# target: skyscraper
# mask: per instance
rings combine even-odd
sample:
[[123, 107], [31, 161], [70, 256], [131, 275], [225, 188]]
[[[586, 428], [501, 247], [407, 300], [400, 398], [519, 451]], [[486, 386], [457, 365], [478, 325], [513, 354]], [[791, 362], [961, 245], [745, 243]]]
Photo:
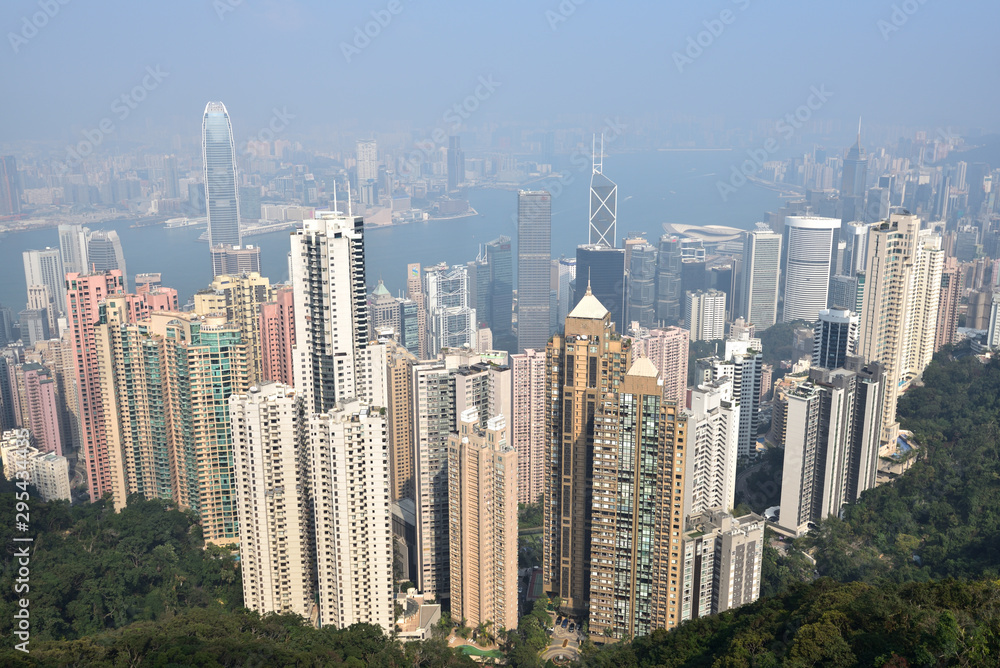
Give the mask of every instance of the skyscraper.
[[87, 241], [87, 254], [88, 272], [100, 272], [118, 269], [122, 272], [123, 286], [126, 292], [128, 291], [128, 275], [123, 250], [118, 233], [114, 230], [99, 230], [88, 233]]
[[765, 525], [763, 518], [753, 513], [736, 518], [720, 507], [695, 514], [687, 518], [687, 531], [682, 535], [683, 553], [682, 621], [720, 613], [754, 601], [759, 597], [763, 556]]
[[670, 234], [666, 234], [660, 237], [657, 258], [656, 287], [656, 318], [661, 326], [674, 326], [679, 324], [683, 315], [681, 285], [681, 273], [682, 251], [680, 238]]
[[[223, 102], [209, 102], [206, 106], [203, 119], [203, 161], [206, 207], [208, 215], [208, 235], [210, 248], [225, 246], [242, 247], [238, 191], [238, 181], [233, 133], [229, 115]], [[220, 269], [213, 266], [214, 274], [225, 273]]]
[[609, 311], [618, 332], [623, 332], [627, 324], [627, 312], [625, 250], [601, 245], [582, 245], [577, 247], [576, 277], [576, 293], [574, 305], [579, 302], [588, 289]]
[[567, 317], [564, 335], [554, 335], [546, 348], [546, 444], [544, 481], [545, 485], [542, 570], [545, 589], [560, 596], [566, 609], [581, 613], [586, 611], [591, 595], [592, 500], [594, 496], [591, 473], [595, 443], [595, 416], [601, 401], [609, 390], [621, 383], [632, 362], [629, 342], [617, 336], [609, 311], [588, 291]]
[[315, 511], [319, 625], [345, 628], [356, 623], [375, 624], [388, 633], [393, 627], [393, 552], [390, 505], [388, 441], [386, 419], [378, 407], [370, 407], [355, 401], [338, 405], [335, 409], [309, 418], [310, 480]]
[[66, 296], [66, 272], [64, 272], [61, 255], [59, 249], [47, 248], [43, 250], [28, 250], [22, 252], [26, 284], [28, 286], [43, 285], [47, 287], [50, 294], [54, 299], [57, 312], [61, 315], [67, 315]]
[[647, 357], [651, 360], [660, 373], [664, 390], [664, 400], [676, 402], [680, 407], [687, 404], [688, 363], [690, 336], [688, 331], [679, 327], [668, 327], [663, 329], [641, 330], [638, 336], [632, 338], [633, 355]]
[[0, 156], [0, 217], [20, 215], [20, 183], [18, 177], [15, 156]]
[[763, 367], [763, 357], [760, 339], [751, 338], [748, 331], [743, 331], [733, 338], [726, 340], [724, 356], [697, 360], [698, 368], [696, 372], [696, 384], [703, 384], [725, 377], [733, 379], [733, 397], [740, 404], [739, 421], [739, 457], [747, 457], [756, 448], [756, 436], [759, 423], [759, 413]]
[[418, 359], [403, 346], [390, 341], [386, 343], [387, 418], [389, 445], [391, 500], [415, 499], [414, 485], [413, 416], [413, 368]]
[[617, 185], [603, 174], [603, 134], [601, 140], [601, 156], [596, 155], [596, 137], [595, 141], [595, 152], [593, 158], [593, 169], [590, 187], [590, 205], [589, 244], [613, 248], [617, 245], [616, 230]]
[[60, 456], [65, 455], [61, 431], [59, 401], [55, 374], [44, 366], [37, 363], [24, 363], [18, 372], [21, 377], [19, 384], [23, 386], [25, 414], [21, 416], [25, 426], [29, 428], [33, 446], [42, 452], [52, 452]]
[[349, 217], [333, 211], [317, 211], [314, 219], [304, 221], [303, 227], [292, 234], [292, 279], [294, 295], [295, 329], [295, 388], [303, 392], [308, 411], [320, 413], [329, 411], [338, 403], [356, 396], [355, 349], [368, 343], [369, 335], [369, 318], [365, 278], [364, 225], [362, 216]]
[[958, 320], [958, 312], [962, 290], [962, 283], [960, 270], [956, 258], [945, 258], [942, 276], [935, 341], [935, 353], [943, 347], [954, 343]]
[[[490, 312], [487, 320], [495, 338], [501, 348], [507, 350], [511, 349], [513, 305], [513, 285], [512, 246], [510, 237], [501, 236], [486, 245], [486, 256], [489, 269], [489, 298]], [[485, 315], [481, 314], [480, 320], [484, 319]]]
[[[416, 306], [417, 332], [418, 338], [417, 345], [418, 351], [413, 353], [421, 360], [425, 359], [429, 356], [427, 350], [427, 331], [426, 318], [427, 314], [425, 298], [423, 291], [423, 283], [420, 263], [407, 264], [407, 297], [414, 302]], [[407, 342], [407, 346], [412, 352], [411, 342]]]
[[778, 296], [781, 248], [781, 236], [762, 223], [756, 229], [747, 233], [744, 243], [742, 270], [742, 289], [741, 316], [762, 331], [776, 323], [777, 319]]
[[58, 338], [59, 334], [58, 316], [59, 310], [53, 296], [50, 291], [48, 286], [44, 285], [29, 285], [27, 291], [28, 295], [27, 310], [43, 312], [47, 333], [49, 334], [44, 338]]
[[509, 441], [506, 417], [502, 415], [489, 419], [483, 427], [477, 409], [471, 408], [461, 413], [457, 432], [450, 435], [448, 440], [450, 489], [449, 500], [451, 566], [451, 613], [474, 627], [490, 621], [496, 629], [516, 629], [518, 619], [517, 556], [517, 455]]
[[240, 540], [240, 559], [245, 606], [259, 613], [295, 613], [308, 620], [315, 617], [316, 575], [314, 503], [310, 478], [309, 433], [301, 395], [285, 385], [269, 383], [230, 397], [229, 404], [234, 440], [234, 457]]
[[205, 541], [218, 544], [237, 544], [239, 539], [235, 464], [228, 398], [233, 394], [246, 393], [250, 387], [248, 354], [238, 327], [227, 322], [224, 316], [208, 317], [184, 313], [153, 311], [150, 315], [150, 332], [165, 339], [169, 417], [167, 421], [172, 447], [175, 501], [183, 507], [191, 509], [201, 517]]
[[814, 347], [812, 361], [812, 366], [830, 369], [836, 369], [841, 367], [846, 363], [847, 357], [855, 355], [857, 351], [859, 320], [858, 316], [846, 309], [825, 309], [820, 311], [814, 336]]
[[447, 185], [448, 191], [453, 191], [458, 189], [459, 185], [463, 183], [465, 179], [465, 162], [464, 153], [461, 148], [461, 137], [453, 135], [449, 137], [449, 143], [447, 157]]
[[860, 144], [861, 126], [859, 118], [859, 124], [856, 144], [849, 149], [843, 163], [843, 176], [840, 193], [841, 205], [841, 219], [846, 222], [864, 220], [864, 201], [867, 185], [867, 158], [865, 150]]
[[260, 305], [260, 333], [263, 379], [292, 386], [294, 379], [293, 349], [295, 344], [294, 297], [293, 288], [285, 286], [278, 289], [274, 296], [274, 301]]
[[524, 352], [511, 356], [512, 382], [512, 410], [508, 420], [511, 442], [517, 453], [518, 479], [518, 502], [523, 503], [535, 503], [544, 492], [543, 480], [545, 442], [545, 352], [529, 349]]
[[96, 326], [100, 321], [100, 304], [106, 297], [124, 292], [121, 271], [114, 270], [100, 274], [84, 275], [72, 273], [66, 274], [68, 335], [71, 343], [80, 409], [80, 459], [84, 468], [90, 501], [96, 502], [112, 491], [112, 472], [108, 458], [107, 443], [104, 427], [106, 419], [114, 420], [115, 416], [106, 417], [101, 395], [99, 359], [96, 343]]
[[914, 215], [892, 214], [888, 221], [871, 227], [869, 232], [867, 265], [861, 315], [859, 355], [867, 360], [880, 362], [885, 368], [886, 382], [883, 441], [894, 444], [898, 427], [895, 421], [897, 398], [913, 379], [918, 378], [932, 358], [934, 351], [944, 258], [940, 236], [929, 230], [921, 230], [921, 220]]
[[456, 265], [452, 267], [443, 264], [435, 267], [425, 268], [423, 294], [425, 299], [428, 329], [427, 342], [429, 356], [437, 355], [443, 348], [458, 348], [465, 345], [474, 346], [477, 320], [477, 311], [470, 306], [469, 281], [469, 271], [467, 265]]
[[697, 385], [691, 392], [691, 409], [688, 419], [689, 446], [686, 459], [683, 513], [684, 517], [716, 507], [727, 509], [735, 507], [736, 466], [738, 457], [740, 404], [733, 395], [733, 379], [722, 377], [716, 380]]
[[629, 321], [637, 321], [642, 327], [651, 327], [655, 324], [656, 290], [655, 280], [657, 255], [655, 247], [647, 243], [643, 242], [632, 245], [628, 271], [628, 315]]
[[685, 321], [692, 341], [715, 340], [724, 338], [725, 328], [726, 294], [716, 290], [700, 291], [687, 293], [685, 297]]
[[864, 365], [861, 358], [849, 358], [844, 365], [848, 368], [812, 370], [808, 381], [786, 395], [785, 422], [785, 455], [783, 468], [779, 525], [798, 534], [807, 530], [809, 525], [831, 515], [839, 515], [843, 504], [855, 502], [863, 490], [873, 487], [877, 470], [883, 391], [888, 381], [878, 363]]
[[79, 225], [61, 224], [58, 229], [60, 248], [64, 271], [68, 273], [88, 273], [90, 269], [88, 258], [88, 245], [87, 240], [90, 230]]
[[358, 187], [362, 204], [370, 206], [378, 203], [378, 156], [376, 139], [358, 140], [356, 144], [357, 178]]
[[128, 295], [108, 296], [101, 304], [98, 324], [94, 328], [99, 377], [100, 400], [106, 419], [103, 424], [114, 505], [119, 509], [125, 506], [129, 494], [138, 494], [147, 499], [173, 500], [172, 478], [177, 460], [170, 457], [174, 447], [168, 427], [168, 372], [164, 337], [153, 333], [147, 323], [135, 322], [132, 316]]
[[377, 333], [387, 329], [391, 329], [396, 340], [398, 340], [400, 335], [401, 322], [400, 304], [385, 287], [383, 281], [380, 279], [369, 297], [369, 307], [372, 320], [373, 332]]
[[544, 347], [549, 338], [550, 314], [551, 210], [551, 195], [546, 191], [518, 191], [518, 276], [517, 280], [518, 302], [518, 330], [517, 347], [519, 353], [528, 348], [540, 349]]
[[450, 562], [448, 504], [449, 483], [447, 440], [456, 423], [454, 369], [448, 369], [442, 360], [418, 363], [412, 370], [413, 390], [414, 488], [415, 494], [417, 541], [417, 586], [422, 592], [446, 598], [450, 585], [449, 562]]
[[253, 272], [260, 273], [261, 269], [260, 255], [261, 251], [260, 246], [248, 245], [243, 247], [231, 246], [223, 246], [213, 247], [210, 252], [212, 260], [214, 275], [221, 275], [225, 274], [236, 275], [246, 272]]
[[172, 199], [180, 198], [180, 191], [178, 173], [177, 159], [175, 155], [164, 156], [164, 187], [163, 192], [165, 198]]
[[815, 322], [820, 310], [828, 306], [828, 292], [837, 231], [842, 223], [839, 219], [810, 216], [788, 216], [785, 223], [786, 227], [782, 256], [782, 276], [784, 283], [782, 317], [782, 322], [789, 322], [799, 319]]
[[[681, 544], [676, 536], [685, 528], [681, 505], [685, 492], [685, 461], [692, 456], [688, 439], [689, 427], [679, 406], [662, 401], [662, 389], [657, 370], [647, 358], [637, 358], [616, 389], [602, 395], [597, 405], [594, 419], [593, 472], [589, 507], [592, 531], [582, 570], [576, 576], [590, 577], [586, 589], [591, 634], [623, 639], [651, 633], [654, 629], [673, 628], [680, 622]], [[572, 526], [564, 526], [563, 532], [572, 534]]]
[[250, 384], [259, 384], [264, 378], [264, 359], [261, 324], [261, 307], [272, 300], [274, 294], [268, 278], [256, 273], [245, 273], [237, 275], [224, 274], [215, 276], [209, 288], [201, 291], [194, 296], [194, 312], [203, 315], [218, 313], [225, 314], [227, 321], [237, 326], [240, 330], [243, 342], [247, 348], [248, 360], [250, 364]]

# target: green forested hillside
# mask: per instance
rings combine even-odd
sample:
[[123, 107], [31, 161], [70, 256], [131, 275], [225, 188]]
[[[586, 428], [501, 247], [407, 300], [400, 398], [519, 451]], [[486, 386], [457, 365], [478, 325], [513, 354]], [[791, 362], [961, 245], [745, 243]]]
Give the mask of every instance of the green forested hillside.
[[833, 519], [822, 522], [818, 536], [812, 539], [819, 572], [841, 581], [923, 581], [935, 578], [998, 578], [1000, 568], [1000, 360], [982, 364], [972, 355], [958, 360], [940, 359], [925, 371], [923, 386], [911, 389], [900, 399], [899, 414], [902, 426], [913, 431], [922, 448], [922, 459], [898, 480], [865, 493], [860, 502], [848, 508], [843, 521]]
[[661, 631], [626, 644], [604, 647], [584, 658], [581, 664], [587, 668], [674, 667], [764, 668], [774, 666], [806, 667], [889, 666], [896, 667], [954, 665], [983, 666], [997, 665], [1000, 654], [1000, 584], [993, 582], [966, 583], [951, 581], [878, 586], [862, 583], [840, 584], [826, 578], [721, 615], [692, 621], [671, 632]]
[[[71, 507], [64, 502], [52, 503], [31, 502], [29, 529], [24, 535], [34, 536], [30, 567], [30, 591], [16, 595], [13, 588], [17, 565], [12, 557], [14, 526], [10, 521], [0, 526], [0, 537], [9, 556], [0, 567], [0, 632], [7, 636], [11, 632], [16, 597], [30, 599], [32, 639], [75, 639], [143, 620], [156, 620], [195, 608], [216, 607], [232, 609], [242, 606], [242, 588], [236, 563], [229, 550], [213, 547], [203, 549], [200, 526], [191, 515], [170, 509], [163, 502], [134, 500], [119, 514], [106, 502]], [[5, 517], [14, 518], [14, 493], [0, 493], [0, 513]]]
[[329, 666], [400, 668], [407, 666], [421, 666], [427, 668], [446, 668], [452, 666], [476, 666], [474, 662], [449, 649], [444, 641], [435, 640], [404, 646], [387, 640], [379, 627], [360, 624], [342, 630], [313, 628], [296, 616], [272, 616], [262, 619], [256, 613], [227, 611], [221, 608], [203, 608], [192, 610], [154, 622], [139, 622], [124, 628], [74, 640], [33, 643], [29, 658], [6, 646], [0, 649], [0, 665], [79, 666], [94, 668], [125, 666], [190, 666], [226, 667]]

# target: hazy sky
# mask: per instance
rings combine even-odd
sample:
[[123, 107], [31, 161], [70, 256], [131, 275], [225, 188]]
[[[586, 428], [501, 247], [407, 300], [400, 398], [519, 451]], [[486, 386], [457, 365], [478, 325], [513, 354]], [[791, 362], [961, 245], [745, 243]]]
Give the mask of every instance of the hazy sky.
[[[326, 2], [319, 0], [99, 0], [4, 0], [0, 5], [2, 91], [0, 143], [29, 139], [65, 141], [107, 119], [140, 134], [149, 124], [197, 135], [205, 102], [224, 100], [243, 135], [268, 123], [275, 107], [295, 116], [288, 130], [291, 135], [337, 126], [377, 132], [398, 120], [432, 128], [452, 105], [475, 93], [481, 77], [499, 84], [481, 103], [474, 120], [550, 123], [578, 114], [639, 115], [722, 115], [731, 126], [781, 117], [807, 101], [813, 86], [833, 93], [817, 112], [842, 122], [863, 114], [872, 124], [996, 129], [998, 43], [995, 36], [1000, 10], [997, 0], [813, 1], [714, 0], [707, 2], [612, 2], [605, 0], [511, 0]], [[132, 102], [126, 119], [116, 98], [135, 90], [145, 99]], [[344, 44], [355, 50], [356, 31], [369, 25], [369, 43], [345, 56]], [[387, 24], [375, 30], [373, 11]], [[699, 36], [704, 46], [684, 52]], [[674, 52], [690, 58], [678, 67]]]

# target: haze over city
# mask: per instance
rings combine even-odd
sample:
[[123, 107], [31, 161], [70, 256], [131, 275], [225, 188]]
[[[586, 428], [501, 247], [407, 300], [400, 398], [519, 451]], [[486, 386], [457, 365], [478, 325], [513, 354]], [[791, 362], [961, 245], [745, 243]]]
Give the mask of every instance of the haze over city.
[[12, 0], [0, 7], [4, 99], [0, 105], [0, 511], [0, 538], [10, 558], [0, 564], [0, 665], [264, 665], [593, 667], [686, 665], [993, 666], [1000, 618], [1000, 128], [996, 121], [997, 3], [930, 0], [669, 3], [580, 0], [485, 2], [210, 0], [171, 2]]

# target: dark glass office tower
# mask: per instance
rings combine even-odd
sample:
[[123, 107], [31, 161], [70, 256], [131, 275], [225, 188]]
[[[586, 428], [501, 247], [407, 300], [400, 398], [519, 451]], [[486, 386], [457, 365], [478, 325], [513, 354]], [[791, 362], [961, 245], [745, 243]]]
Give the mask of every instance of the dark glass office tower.
[[577, 253], [575, 302], [579, 303], [589, 287], [592, 293], [609, 311], [618, 331], [622, 333], [626, 320], [626, 299], [625, 250], [590, 244], [578, 246]]
[[518, 331], [517, 342], [518, 352], [523, 353], [526, 348], [543, 349], [549, 338], [550, 314], [551, 230], [551, 195], [546, 191], [518, 191]]
[[512, 292], [513, 288], [512, 251], [512, 243], [510, 237], [502, 236], [486, 244], [486, 255], [489, 268], [489, 312], [488, 316], [496, 347], [503, 349], [499, 344], [503, 342], [512, 347]]

